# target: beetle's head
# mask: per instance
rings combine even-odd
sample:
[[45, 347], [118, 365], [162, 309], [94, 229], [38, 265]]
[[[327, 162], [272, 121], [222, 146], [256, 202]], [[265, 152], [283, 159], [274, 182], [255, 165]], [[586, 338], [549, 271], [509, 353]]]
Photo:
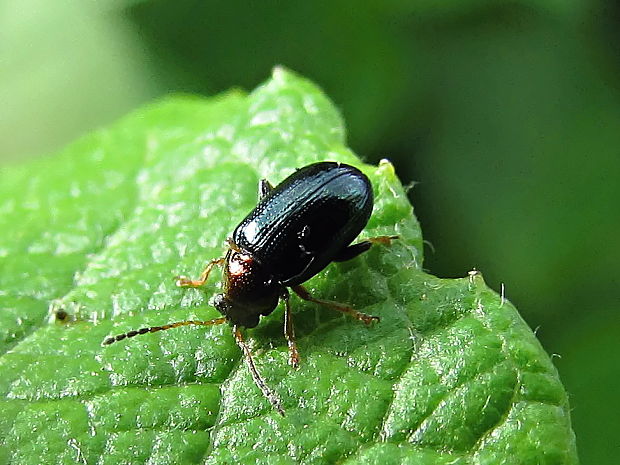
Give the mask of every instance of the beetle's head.
[[260, 313], [257, 313], [255, 308], [253, 308], [239, 304], [224, 294], [216, 294], [213, 299], [213, 304], [216, 309], [229, 320], [232, 324], [248, 328], [252, 328], [257, 326], [259, 321]]
[[225, 316], [232, 324], [249, 328], [253, 328], [258, 325], [260, 315], [269, 315], [277, 306], [282, 290], [281, 286], [251, 254], [231, 249], [227, 254], [223, 277], [223, 293], [216, 295], [213, 300], [213, 304], [217, 310]]

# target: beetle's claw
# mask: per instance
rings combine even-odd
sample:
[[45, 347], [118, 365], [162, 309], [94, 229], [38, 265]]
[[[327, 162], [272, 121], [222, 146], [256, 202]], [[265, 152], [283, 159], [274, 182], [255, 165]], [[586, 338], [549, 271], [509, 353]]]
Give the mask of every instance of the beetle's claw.
[[376, 316], [368, 315], [363, 315], [361, 318], [365, 325], [366, 324], [368, 326], [372, 325], [375, 322], [380, 322], [380, 317]]
[[192, 286], [193, 283], [191, 279], [184, 276], [175, 276], [174, 278], [176, 286], [181, 287], [188, 287]]

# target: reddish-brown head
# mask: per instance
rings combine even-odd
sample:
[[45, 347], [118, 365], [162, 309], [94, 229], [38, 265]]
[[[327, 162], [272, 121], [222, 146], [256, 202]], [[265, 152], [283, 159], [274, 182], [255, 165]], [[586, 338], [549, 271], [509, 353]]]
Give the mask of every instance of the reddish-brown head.
[[223, 280], [224, 292], [214, 297], [214, 305], [232, 324], [249, 328], [257, 326], [260, 315], [269, 315], [276, 307], [283, 289], [281, 284], [273, 279], [272, 274], [249, 254], [232, 248], [227, 253]]

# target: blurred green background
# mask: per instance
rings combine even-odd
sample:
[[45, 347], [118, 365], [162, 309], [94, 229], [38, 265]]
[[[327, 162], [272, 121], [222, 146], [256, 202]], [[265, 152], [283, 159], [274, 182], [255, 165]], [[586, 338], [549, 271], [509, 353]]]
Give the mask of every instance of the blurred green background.
[[0, 166], [54, 151], [75, 137], [113, 120], [145, 102], [168, 93], [187, 92], [209, 95], [237, 86], [250, 90], [267, 78], [274, 64], [283, 64], [318, 83], [341, 109], [348, 124], [350, 146], [370, 163], [390, 157], [404, 182], [416, 183], [410, 194], [428, 241], [426, 268], [441, 277], [463, 276], [473, 268], [481, 270], [490, 285], [514, 302], [554, 359], [569, 394], [582, 463], [614, 464], [620, 451], [620, 401], [614, 390], [620, 379], [618, 263], [620, 259], [620, 8], [613, 2], [574, 0], [526, 0], [506, 2], [483, 0], [345, 2], [269, 1], [257, 2], [185, 1], [0, 0]]

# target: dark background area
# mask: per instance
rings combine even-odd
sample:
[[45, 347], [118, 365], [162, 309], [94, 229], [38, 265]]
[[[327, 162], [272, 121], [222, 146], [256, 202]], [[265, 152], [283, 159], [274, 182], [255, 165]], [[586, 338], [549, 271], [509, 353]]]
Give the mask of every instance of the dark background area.
[[584, 463], [613, 464], [620, 450], [620, 403], [615, 393], [620, 377], [618, 264], [620, 260], [620, 33], [620, 9], [612, 2], [525, 0], [498, 4], [489, 0], [418, 1], [346, 2], [265, 1], [254, 5], [216, 1], [110, 1], [103, 6], [91, 1], [4, 0], [0, 5], [0, 164], [14, 163], [32, 156], [50, 153], [79, 135], [111, 121], [152, 98], [179, 91], [209, 95], [237, 86], [250, 90], [268, 77], [274, 64], [282, 64], [317, 82], [340, 108], [347, 123], [350, 146], [368, 162], [391, 158], [403, 182], [416, 184], [410, 194], [429, 246], [424, 267], [440, 277], [460, 277], [473, 268], [481, 270], [490, 286], [499, 291], [502, 287], [552, 355], [569, 393], [580, 456]]

